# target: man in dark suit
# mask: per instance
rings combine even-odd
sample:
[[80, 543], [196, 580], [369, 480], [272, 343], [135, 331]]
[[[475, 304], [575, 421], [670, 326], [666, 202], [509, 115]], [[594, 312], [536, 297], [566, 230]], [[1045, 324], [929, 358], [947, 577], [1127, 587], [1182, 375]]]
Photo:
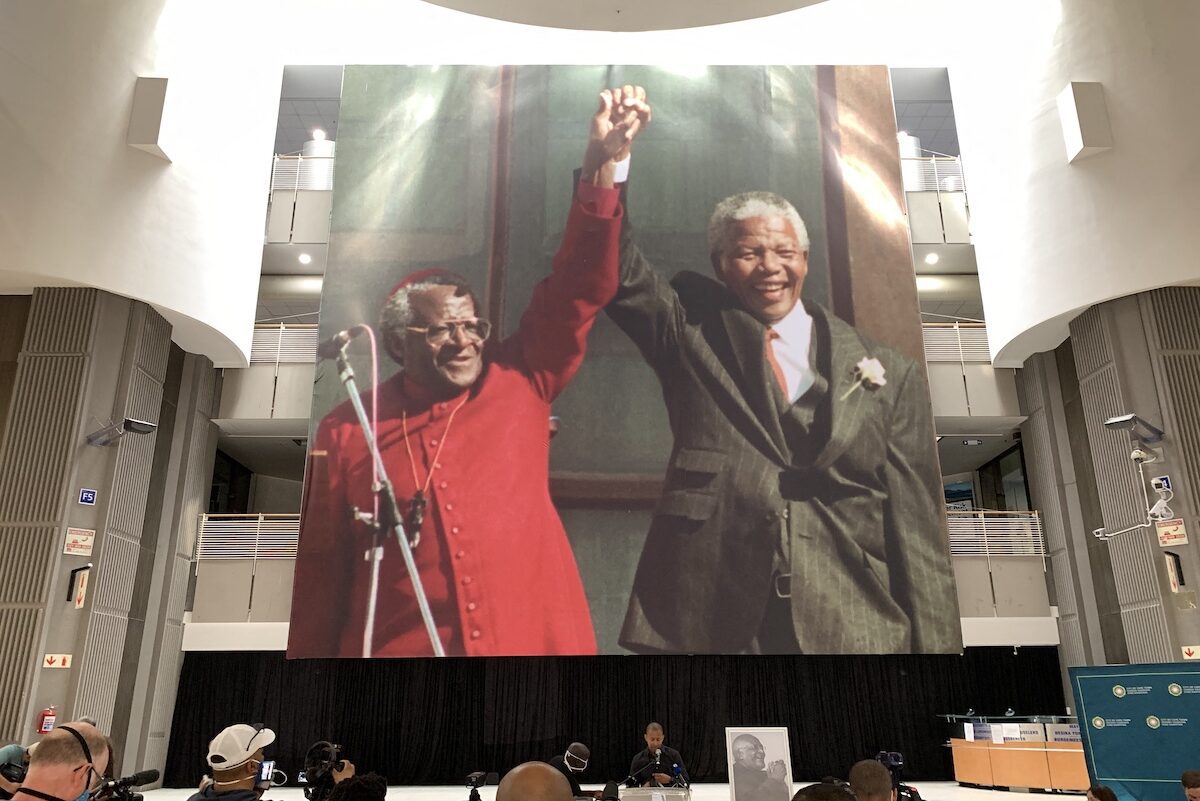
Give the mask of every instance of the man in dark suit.
[[632, 758], [629, 776], [633, 786], [669, 786], [674, 784], [687, 785], [689, 778], [682, 757], [678, 751], [664, 744], [665, 734], [662, 724], [652, 722], [647, 725], [643, 735], [647, 746]]
[[920, 364], [869, 339], [815, 303], [801, 301], [809, 245], [804, 223], [788, 200], [768, 192], [752, 192], [729, 198], [717, 205], [707, 229], [714, 279], [686, 270], [667, 281], [649, 265], [633, 240], [627, 216], [623, 234], [620, 290], [606, 311], [638, 346], [660, 381], [675, 441], [664, 487], [640, 561], [620, 643], [639, 652], [734, 653], [860, 653], [959, 652], [961, 636], [942, 505], [929, 397]]

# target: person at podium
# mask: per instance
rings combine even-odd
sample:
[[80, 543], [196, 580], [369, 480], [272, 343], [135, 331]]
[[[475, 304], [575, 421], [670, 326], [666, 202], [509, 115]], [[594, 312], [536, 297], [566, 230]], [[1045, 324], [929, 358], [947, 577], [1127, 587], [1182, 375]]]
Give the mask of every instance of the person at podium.
[[678, 751], [664, 744], [665, 734], [662, 725], [656, 722], [650, 722], [646, 727], [644, 734], [646, 747], [633, 758], [629, 774], [632, 786], [650, 786], [663, 787], [678, 784], [687, 785], [689, 778], [682, 757]]

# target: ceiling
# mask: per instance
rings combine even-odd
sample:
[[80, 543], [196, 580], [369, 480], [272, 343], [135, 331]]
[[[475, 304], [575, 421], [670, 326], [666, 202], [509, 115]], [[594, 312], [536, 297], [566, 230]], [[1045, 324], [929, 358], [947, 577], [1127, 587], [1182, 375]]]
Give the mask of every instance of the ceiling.
[[[1019, 441], [1014, 431], [1003, 435], [979, 435], [968, 437], [960, 435], [944, 435], [938, 443], [939, 459], [943, 476], [974, 471], [1011, 448]], [[983, 442], [979, 445], [964, 445], [966, 439]]]
[[233, 458], [254, 473], [299, 481], [303, 479], [306, 450], [306, 437], [233, 436], [223, 433], [218, 438], [218, 448]]
[[336, 141], [343, 67], [339, 66], [288, 66], [284, 68], [275, 149], [275, 154], [293, 153], [301, 150], [304, 143], [312, 138], [312, 131], [318, 128], [325, 131], [327, 139]]
[[948, 72], [945, 68], [896, 68], [891, 70], [893, 95], [898, 129], [919, 138], [923, 149], [945, 155], [960, 156], [957, 132], [954, 119]]
[[635, 31], [658, 31], [690, 28], [764, 17], [818, 4], [822, 0], [742, 0], [738, 3], [722, 2], [696, 2], [692, 0], [657, 0], [634, 2], [623, 0], [590, 0], [586, 2], [564, 2], [560, 0], [524, 0], [520, 2], [498, 3], [493, 0], [426, 0], [434, 4], [480, 16], [537, 26], [583, 30], [624, 32]]

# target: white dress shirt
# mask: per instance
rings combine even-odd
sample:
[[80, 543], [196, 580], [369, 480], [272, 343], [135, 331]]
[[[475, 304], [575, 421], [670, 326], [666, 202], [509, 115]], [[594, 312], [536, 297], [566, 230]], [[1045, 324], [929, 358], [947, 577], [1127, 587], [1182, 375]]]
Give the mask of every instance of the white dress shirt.
[[789, 403], [794, 403], [814, 385], [816, 376], [809, 359], [813, 328], [813, 319], [807, 312], [799, 301], [787, 316], [770, 327], [778, 336], [769, 341], [786, 382], [787, 386], [786, 395]]

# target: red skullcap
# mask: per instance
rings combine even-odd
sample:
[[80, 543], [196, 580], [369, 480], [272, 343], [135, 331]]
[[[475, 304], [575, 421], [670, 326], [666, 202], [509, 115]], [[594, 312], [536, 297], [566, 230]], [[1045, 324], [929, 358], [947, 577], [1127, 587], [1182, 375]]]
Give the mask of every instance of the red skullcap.
[[452, 271], [442, 268], [429, 268], [412, 273], [399, 281], [389, 292], [387, 296], [388, 300], [400, 290], [406, 287], [411, 286], [431, 278], [438, 277], [446, 278], [460, 282], [465, 286], [469, 286], [467, 280], [462, 276]]

